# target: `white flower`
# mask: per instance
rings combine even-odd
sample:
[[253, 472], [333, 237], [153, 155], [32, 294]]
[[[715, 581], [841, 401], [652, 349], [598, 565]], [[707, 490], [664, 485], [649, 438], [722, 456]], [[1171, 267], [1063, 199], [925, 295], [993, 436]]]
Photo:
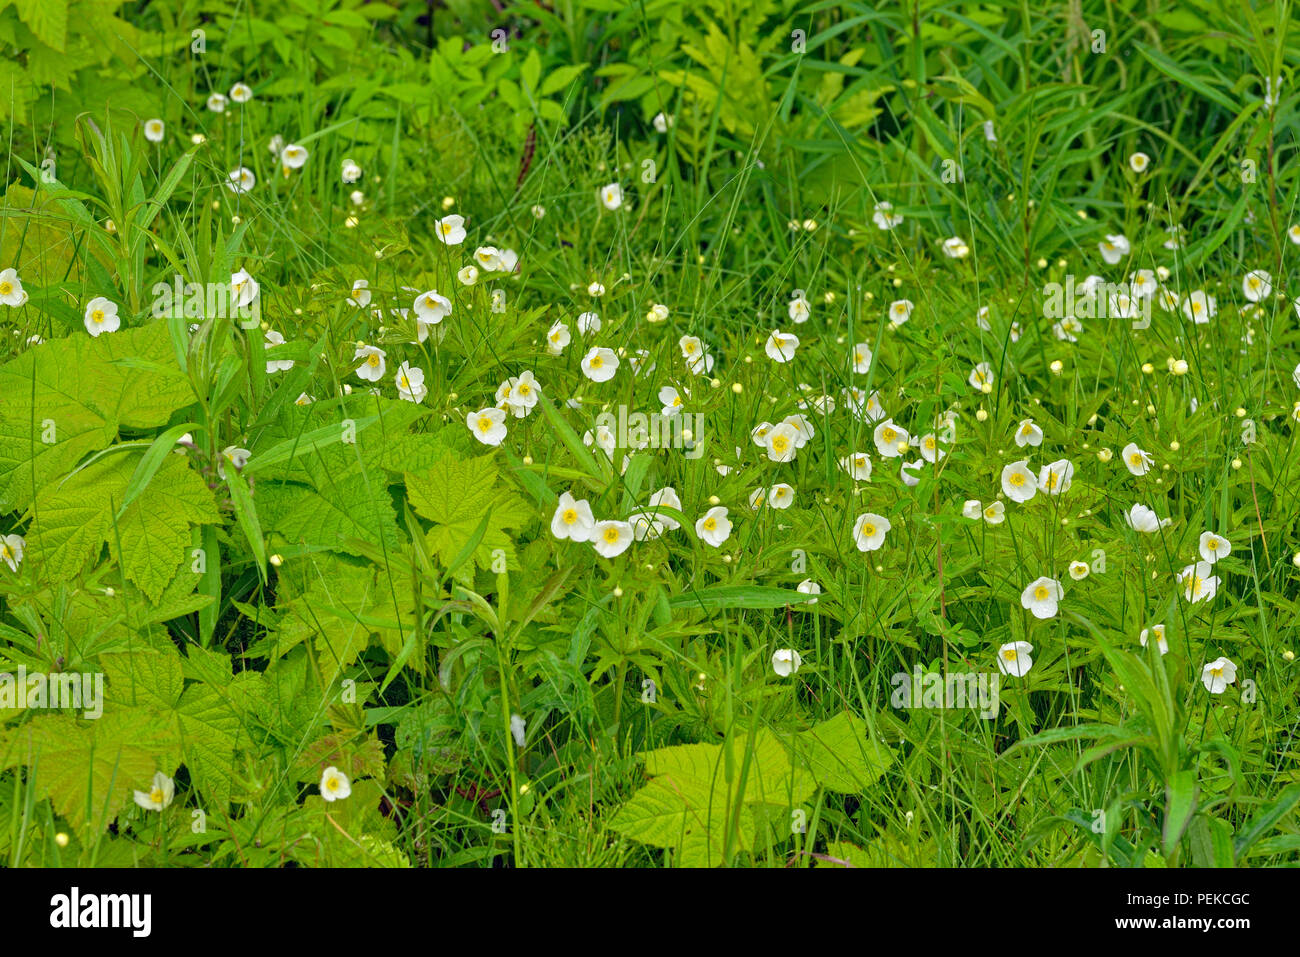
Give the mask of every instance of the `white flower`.
[[1100, 252], [1105, 262], [1110, 265], [1118, 264], [1123, 257], [1129, 254], [1131, 248], [1128, 240], [1122, 235], [1109, 233], [1099, 245]]
[[984, 520], [987, 524], [996, 525], [1003, 523], [1005, 520], [1005, 504], [1001, 501], [994, 501], [984, 508], [983, 515]]
[[1219, 560], [1228, 556], [1232, 550], [1232, 546], [1228, 540], [1209, 531], [1202, 533], [1199, 539], [1199, 553], [1206, 562], [1212, 565]]
[[144, 137], [150, 142], [159, 143], [163, 141], [165, 130], [165, 125], [162, 119], [154, 119], [146, 120], [143, 126]]
[[87, 330], [92, 337], [97, 337], [103, 333], [117, 331], [120, 326], [117, 305], [104, 297], [96, 297], [88, 303], [85, 312], [84, 323]]
[[320, 790], [322, 798], [328, 802], [345, 799], [351, 795], [351, 787], [348, 777], [334, 766], [330, 766], [324, 770], [320, 783]]
[[920, 477], [924, 462], [917, 460], [912, 462], [905, 462], [900, 464], [899, 476], [904, 485], [908, 487], [916, 487], [920, 482]]
[[1243, 279], [1243, 293], [1246, 299], [1251, 302], [1258, 302], [1270, 296], [1272, 292], [1271, 276], [1268, 272], [1261, 270], [1252, 270]]
[[576, 323], [578, 330], [581, 335], [589, 335], [600, 330], [602, 326], [602, 322], [598, 314], [594, 312], [588, 311], [580, 314], [577, 318]]
[[1183, 590], [1184, 598], [1192, 604], [1213, 599], [1221, 580], [1213, 574], [1213, 565], [1207, 561], [1200, 561], [1185, 567], [1176, 577]]
[[680, 414], [683, 406], [683, 401], [680, 394], [676, 388], [671, 386], [664, 386], [659, 390], [658, 398], [662, 405], [662, 415], [668, 417]]
[[227, 105], [227, 98], [222, 94], [213, 91], [207, 99], [206, 104], [208, 110], [215, 113], [224, 113]]
[[778, 483], [768, 490], [767, 499], [769, 506], [775, 509], [783, 510], [788, 508], [792, 505], [794, 498], [794, 488], [787, 483]]
[[798, 337], [792, 334], [784, 334], [777, 330], [773, 330], [767, 340], [765, 351], [769, 358], [778, 363], [784, 363], [789, 361], [793, 358], [800, 341]]
[[476, 248], [473, 256], [478, 266], [488, 272], [497, 272], [500, 268], [500, 252], [495, 247], [487, 246]]
[[796, 445], [802, 449], [815, 434], [815, 430], [807, 416], [802, 414], [793, 414], [783, 419], [781, 424], [788, 424], [794, 427], [796, 431]]
[[898, 447], [901, 445], [906, 446], [910, 441], [910, 435], [890, 419], [885, 420], [877, 425], [873, 433], [873, 438], [879, 454], [886, 458], [894, 458], [903, 455], [904, 451]]
[[225, 464], [229, 463], [237, 470], [243, 470], [251, 455], [251, 451], [232, 445], [223, 449], [218, 463], [218, 474], [222, 479], [226, 479]]
[[1023, 677], [1032, 668], [1033, 662], [1031, 655], [1034, 646], [1027, 641], [1016, 641], [1002, 645], [998, 651], [997, 661], [1000, 672], [1016, 677]]
[[174, 797], [174, 781], [163, 772], [156, 772], [153, 777], [150, 790], [146, 792], [138, 790], [133, 790], [133, 799], [138, 806], [146, 810], [160, 811], [170, 805]]
[[355, 349], [354, 360], [362, 360], [362, 364], [356, 369], [356, 374], [364, 380], [371, 382], [377, 382], [383, 377], [386, 367], [385, 359], [386, 355], [385, 351], [375, 346], [359, 345]]
[[1092, 570], [1086, 562], [1076, 560], [1071, 562], [1068, 566], [1068, 573], [1073, 580], [1078, 581], [1086, 579]]
[[570, 492], [566, 491], [559, 496], [559, 501], [551, 523], [551, 531], [555, 538], [581, 543], [591, 541], [595, 531], [595, 522], [590, 505], [586, 500], [575, 500]]
[[1054, 617], [1058, 610], [1058, 603], [1063, 597], [1063, 590], [1059, 581], [1048, 577], [1040, 577], [1027, 586], [1021, 595], [1021, 604], [1037, 618], [1044, 619]]
[[0, 536], [0, 559], [9, 566], [10, 570], [16, 573], [23, 557], [25, 546], [25, 540], [22, 536], [15, 534]]
[[802, 659], [799, 653], [792, 649], [780, 649], [774, 652], [771, 661], [774, 672], [780, 677], [785, 678], [798, 670], [802, 664]]
[[[811, 595], [820, 595], [822, 591], [821, 587], [818, 583], [811, 579], [805, 579], [796, 586], [796, 590], [801, 593]], [[815, 597], [804, 603], [810, 606], [817, 604], [819, 599]]]
[[774, 462], [788, 462], [794, 459], [799, 447], [800, 432], [796, 427], [787, 422], [782, 422], [769, 430], [764, 438], [764, 443], [769, 459]]
[[604, 295], [606, 291], [606, 287], [598, 281], [594, 281], [588, 285], [587, 291], [590, 296], [594, 298], [598, 298]]
[[353, 184], [359, 181], [363, 174], [363, 170], [356, 162], [349, 158], [344, 158], [341, 165], [341, 181], [345, 184]]
[[524, 417], [537, 403], [540, 390], [540, 386], [530, 370], [525, 370], [519, 377], [508, 380], [509, 392], [506, 400], [515, 412], [517, 417]]
[[924, 461], [932, 464], [942, 459], [946, 454], [935, 434], [929, 433], [920, 438], [918, 443], [919, 453]]
[[451, 302], [448, 298], [441, 295], [435, 290], [431, 289], [419, 295], [414, 301], [413, 306], [416, 316], [417, 322], [427, 324], [438, 324], [447, 316], [451, 314], [453, 307]]
[[1153, 510], [1141, 504], [1135, 504], [1124, 514], [1127, 524], [1136, 531], [1151, 534], [1167, 526], [1173, 522], [1171, 518], [1160, 520]]
[[[266, 360], [266, 370], [267, 374], [291, 370], [294, 366], [294, 360]], [[269, 349], [275, 346], [285, 344], [284, 335], [274, 330], [267, 330], [264, 334], [264, 348]]]
[[581, 368], [585, 376], [595, 382], [604, 382], [610, 380], [616, 373], [619, 363], [618, 355], [611, 349], [593, 346], [581, 361]]
[[1205, 324], [1217, 314], [1217, 304], [1215, 298], [1207, 295], [1204, 291], [1198, 290], [1188, 295], [1182, 306], [1185, 316], [1195, 324]]
[[611, 210], [616, 210], [623, 204], [623, 196], [620, 184], [616, 183], [611, 183], [601, 188], [598, 194], [599, 199], [606, 209]]
[[962, 259], [966, 258], [969, 254], [970, 250], [968, 245], [959, 237], [952, 237], [943, 241], [942, 248], [944, 255], [949, 258]]
[[368, 287], [368, 281], [364, 279], [359, 279], [354, 282], [348, 302], [355, 307], [362, 308], [368, 306], [371, 301], [372, 294]]
[[289, 144], [283, 150], [280, 157], [282, 166], [286, 171], [292, 169], [299, 169], [307, 162], [308, 156], [308, 151], [302, 146], [295, 144]]
[[1138, 151], [1130, 155], [1128, 162], [1131, 170], [1136, 173], [1140, 174], [1144, 172], [1148, 169], [1150, 162], [1149, 156], [1143, 152]]
[[810, 317], [811, 308], [807, 299], [802, 295], [791, 299], [788, 308], [788, 316], [790, 320], [797, 324], [801, 324], [807, 321]]
[[1018, 424], [1014, 438], [1016, 445], [1023, 448], [1027, 445], [1035, 447], [1041, 446], [1044, 437], [1041, 429], [1030, 419], [1025, 419]]
[[464, 217], [457, 214], [452, 214], [435, 221], [435, 236], [446, 245], [458, 245], [463, 242], [466, 237], [466, 231], [464, 227]]
[[695, 531], [700, 540], [713, 547], [720, 547], [728, 538], [732, 529], [732, 524], [728, 518], [728, 509], [724, 506], [715, 506], [696, 522]]
[[889, 308], [889, 317], [891, 322], [897, 325], [901, 325], [905, 323], [909, 320], [914, 309], [914, 304], [909, 300], [904, 299], [893, 302]]
[[680, 529], [680, 522], [665, 514], [661, 516], [656, 510], [662, 507], [681, 511], [682, 504], [674, 488], [670, 486], [661, 489], [650, 496], [649, 503], [650, 510], [655, 513], [657, 518], [670, 530]]
[[968, 380], [970, 385], [984, 393], [991, 393], [995, 379], [991, 365], [987, 362], [980, 362], [974, 366]]
[[886, 534], [892, 527], [888, 519], [875, 513], [864, 513], [856, 518], [853, 532], [853, 536], [857, 549], [864, 552], [878, 550], [884, 543]]
[[466, 421], [470, 432], [483, 444], [495, 446], [500, 445], [507, 433], [505, 424], [506, 411], [498, 408], [485, 408], [475, 412], [468, 413]]
[[873, 354], [868, 344], [864, 343], [858, 343], [854, 347], [851, 363], [851, 367], [855, 373], [862, 374], [869, 372]]
[[1074, 468], [1072, 463], [1065, 459], [1061, 459], [1044, 466], [1041, 470], [1037, 480], [1039, 488], [1047, 494], [1052, 495], [1059, 495], [1065, 492], [1071, 487]]
[[840, 459], [840, 464], [855, 481], [868, 481], [872, 473], [872, 460], [864, 453], [858, 452]]
[[0, 271], [0, 303], [12, 307], [22, 306], [28, 300], [28, 295], [25, 291], [15, 269], [11, 267]]
[[1205, 665], [1202, 672], [1201, 681], [1211, 694], [1219, 694], [1226, 690], [1228, 685], [1235, 683], [1237, 668], [1235, 664], [1225, 657], [1221, 657]]
[[1139, 635], [1139, 642], [1142, 647], [1146, 647], [1148, 643], [1149, 634], [1154, 634], [1159, 652], [1162, 656], [1168, 653], [1169, 648], [1165, 633], [1166, 629], [1164, 624], [1155, 624], [1150, 630], [1143, 628]]
[[571, 343], [571, 335], [567, 326], [562, 322], [557, 322], [548, 330], [546, 347], [548, 354], [557, 356], [562, 354], [564, 348]]
[[237, 194], [248, 193], [256, 184], [256, 178], [252, 171], [245, 167], [241, 166], [228, 173], [227, 188]]
[[422, 402], [428, 391], [424, 384], [425, 374], [421, 369], [412, 367], [405, 360], [398, 368], [395, 378], [400, 399], [417, 403]]
[[978, 500], [966, 500], [963, 505], [962, 512], [963, 517], [973, 521], [979, 520], [982, 516], [982, 503]]
[[874, 204], [872, 219], [876, 226], [883, 231], [892, 230], [903, 222], [904, 216], [892, 213], [893, 207], [889, 202], [881, 201]]
[[1120, 453], [1125, 465], [1132, 474], [1139, 477], [1144, 476], [1153, 466], [1154, 460], [1150, 454], [1142, 450], [1134, 443], [1130, 442]]
[[1005, 496], [1018, 503], [1023, 503], [1033, 498], [1037, 492], [1037, 482], [1033, 474], [1027, 467], [1026, 460], [1019, 460], [1004, 467], [1001, 474], [1001, 486]]
[[612, 558], [622, 554], [632, 544], [634, 537], [632, 526], [627, 522], [611, 520], [606, 520], [595, 524], [590, 540], [596, 552], [603, 557]]
[[260, 291], [260, 286], [245, 269], [231, 274], [231, 289], [234, 308], [243, 309], [251, 305], [258, 296]]
[[229, 97], [231, 101], [240, 104], [247, 103], [253, 96], [253, 91], [248, 85], [242, 82], [236, 82], [229, 92]]
[[662, 112], [658, 112], [651, 121], [656, 132], [664, 135], [673, 124], [673, 117], [669, 116]]

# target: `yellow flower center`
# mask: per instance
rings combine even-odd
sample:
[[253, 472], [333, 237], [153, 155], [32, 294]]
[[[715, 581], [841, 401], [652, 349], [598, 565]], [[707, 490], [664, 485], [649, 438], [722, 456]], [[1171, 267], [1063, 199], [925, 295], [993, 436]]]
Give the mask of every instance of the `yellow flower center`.
[[789, 448], [789, 439], [783, 435], [779, 435], [773, 438], [772, 443], [773, 452], [783, 453]]
[[875, 535], [876, 529], [874, 525], [868, 523], [863, 525], [862, 530], [862, 534], [866, 537], [871, 537]]
[[1017, 657], [1017, 652], [1013, 649], [1007, 649], [1002, 652], [1003, 658], [1008, 661], [1015, 661]]
[[487, 416], [481, 416], [478, 420], [478, 426], [481, 432], [485, 432], [490, 431], [493, 425], [493, 422], [491, 418]]
[[1049, 596], [1049, 591], [1046, 586], [1040, 585], [1035, 588], [1034, 595], [1035, 599], [1041, 601], [1047, 600]]
[[0, 282], [0, 295], [8, 295], [12, 293], [13, 287], [11, 283], [7, 281]]
[[162, 803], [164, 799], [164, 794], [161, 788], [154, 787], [150, 793], [150, 798], [151, 802], [158, 804]]
[[618, 542], [620, 536], [618, 528], [613, 526], [608, 526], [603, 533], [603, 537], [606, 542], [610, 544], [614, 544]]
[[91, 317], [93, 322], [97, 323], [102, 323], [105, 318], [105, 313], [101, 310], [93, 310]]
[[373, 367], [377, 367], [380, 363], [380, 357], [376, 354], [370, 354], [366, 360], [367, 364]]
[[563, 512], [562, 519], [565, 524], [570, 525], [576, 523], [578, 516], [576, 509], [570, 508]]
[[1023, 473], [1015, 472], [1009, 478], [1009, 482], [1012, 486], [1019, 487], [1023, 485], [1025, 480]]
[[703, 523], [703, 528], [707, 531], [712, 531], [716, 529], [717, 523], [714, 518], [710, 517], [705, 519]]

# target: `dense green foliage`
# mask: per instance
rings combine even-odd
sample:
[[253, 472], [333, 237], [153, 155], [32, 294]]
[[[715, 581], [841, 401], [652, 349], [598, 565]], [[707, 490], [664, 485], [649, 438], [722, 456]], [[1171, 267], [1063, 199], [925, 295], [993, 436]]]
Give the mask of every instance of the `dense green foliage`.
[[[1296, 645], [1300, 645], [1300, 161], [1300, 46], [1290, 3], [905, 3], [703, 0], [412, 3], [0, 0], [0, 114], [7, 150], [1, 224], [0, 320], [0, 673], [103, 677], [102, 713], [0, 696], [0, 853], [8, 864], [186, 866], [1246, 866], [1300, 861]], [[993, 713], [897, 698], [928, 675], [995, 680]], [[555, 535], [585, 500], [606, 547]], [[1090, 276], [1125, 287], [1055, 305]], [[1039, 492], [1022, 503], [1016, 461]]]

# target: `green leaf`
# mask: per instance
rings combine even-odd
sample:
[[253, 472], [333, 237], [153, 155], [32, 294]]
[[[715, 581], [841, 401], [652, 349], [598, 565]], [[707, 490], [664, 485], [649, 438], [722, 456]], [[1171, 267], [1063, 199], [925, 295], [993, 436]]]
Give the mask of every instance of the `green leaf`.
[[149, 709], [137, 708], [107, 712], [98, 720], [85, 722], [65, 715], [44, 715], [15, 730], [3, 754], [9, 768], [19, 763], [28, 767], [36, 797], [49, 797], [56, 811], [67, 818], [73, 829], [102, 832], [125, 805], [132, 789], [147, 790], [155, 771], [173, 774], [178, 759], [176, 738], [167, 722]]
[[0, 367], [0, 479], [0, 510], [28, 508], [37, 492], [68, 472], [88, 453], [108, 447], [120, 428], [147, 429], [165, 425], [173, 412], [193, 402], [188, 380], [115, 363], [118, 358], [137, 357], [174, 369], [174, 355], [165, 323], [151, 325], [92, 338], [82, 334], [44, 343]]
[[[498, 471], [492, 454], [468, 460], [447, 452], [427, 473], [405, 475], [408, 499], [418, 515], [434, 523], [427, 537], [429, 552], [436, 555], [445, 568], [455, 568], [458, 555], [474, 539], [486, 514], [490, 520], [474, 553], [476, 565], [481, 568], [491, 568], [493, 551], [500, 550], [505, 554], [508, 568], [519, 569], [512, 538], [506, 529], [517, 528], [532, 517], [532, 512], [514, 492], [497, 485]], [[464, 570], [457, 577], [465, 579]]]
[[670, 607], [702, 610], [708, 612], [732, 608], [745, 609], [772, 609], [805, 603], [816, 597], [790, 589], [766, 586], [737, 586], [715, 585], [681, 594], [669, 600]]
[[796, 762], [809, 770], [818, 785], [842, 793], [859, 793], [879, 779], [894, 760], [894, 752], [889, 748], [872, 740], [863, 721], [846, 711], [797, 735], [789, 749]]

